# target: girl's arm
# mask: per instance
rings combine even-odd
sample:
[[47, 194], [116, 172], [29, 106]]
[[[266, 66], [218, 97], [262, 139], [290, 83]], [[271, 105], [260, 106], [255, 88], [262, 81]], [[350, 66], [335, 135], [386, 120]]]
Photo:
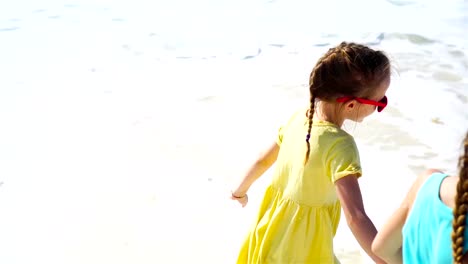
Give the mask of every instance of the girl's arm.
[[358, 242], [368, 255], [377, 263], [386, 263], [371, 251], [372, 240], [373, 241], [377, 233], [377, 231], [374, 225], [365, 212], [357, 175], [352, 174], [339, 179], [335, 183], [335, 185], [346, 219], [348, 225]]
[[408, 210], [407, 206], [402, 204], [394, 213], [388, 221], [378, 233], [374, 240], [372, 244], [372, 251], [378, 256], [385, 260], [389, 263], [403, 263], [402, 254], [402, 229], [404, 225], [406, 218]]
[[372, 251], [377, 255], [390, 263], [402, 263], [402, 230], [408, 214], [412, 206], [418, 191], [427, 178], [435, 172], [440, 172], [439, 170], [433, 169], [429, 169], [419, 176], [412, 185], [405, 198], [398, 209], [393, 214], [387, 221], [380, 231], [379, 231], [372, 244]]
[[246, 197], [246, 194], [252, 184], [263, 174], [274, 164], [277, 158], [278, 154], [280, 148], [276, 142], [272, 143], [266, 150], [262, 152], [256, 161], [250, 167], [245, 175], [237, 186], [232, 192], [232, 198], [239, 200], [244, 207], [246, 202], [242, 204], [242, 198]]

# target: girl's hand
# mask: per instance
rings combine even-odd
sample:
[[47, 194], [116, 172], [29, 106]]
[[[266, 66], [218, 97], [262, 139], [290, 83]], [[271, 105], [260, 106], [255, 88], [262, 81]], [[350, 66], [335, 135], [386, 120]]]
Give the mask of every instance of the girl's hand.
[[233, 193], [231, 193], [231, 200], [235, 200], [239, 202], [242, 206], [243, 207], [245, 207], [247, 205], [248, 201], [248, 196], [249, 195], [245, 194], [241, 196], [236, 195]]

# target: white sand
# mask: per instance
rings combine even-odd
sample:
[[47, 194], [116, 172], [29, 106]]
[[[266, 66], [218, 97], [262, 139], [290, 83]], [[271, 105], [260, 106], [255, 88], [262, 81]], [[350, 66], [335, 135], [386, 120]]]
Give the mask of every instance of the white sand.
[[[150, 98], [157, 99], [150, 89], [142, 87], [129, 93], [118, 86], [110, 92], [105, 92], [111, 88], [74, 93], [51, 89], [17, 98], [12, 110], [13, 115], [4, 119], [11, 129], [2, 131], [3, 157], [0, 191], [0, 263], [84, 263], [91, 264], [114, 263], [227, 263], [234, 261], [239, 247], [254, 217], [265, 187], [271, 175], [270, 171], [251, 188], [249, 205], [243, 209], [229, 199], [229, 189], [265, 144], [274, 139], [277, 123], [288, 115], [294, 104], [285, 108], [274, 108], [282, 99], [273, 96], [263, 108], [252, 111], [258, 104], [257, 94], [241, 101], [241, 96], [221, 97], [216, 101], [198, 105], [154, 105]], [[379, 227], [399, 202], [416, 174], [407, 165], [411, 153], [424, 153], [422, 144], [406, 147], [399, 146], [398, 139], [404, 144], [404, 136], [385, 141], [391, 134], [374, 135], [375, 127], [382, 126], [376, 117], [365, 124], [347, 124], [347, 129], [354, 134], [361, 150], [364, 173], [361, 183], [368, 213]], [[368, 259], [356, 243], [343, 218], [335, 242], [336, 253], [343, 263], [368, 263]], [[397, 133], [388, 126], [382, 132]], [[385, 146], [394, 141], [397, 147]], [[418, 159], [413, 157], [414, 164], [418, 165]], [[423, 167], [427, 165], [425, 161], [419, 164]]]

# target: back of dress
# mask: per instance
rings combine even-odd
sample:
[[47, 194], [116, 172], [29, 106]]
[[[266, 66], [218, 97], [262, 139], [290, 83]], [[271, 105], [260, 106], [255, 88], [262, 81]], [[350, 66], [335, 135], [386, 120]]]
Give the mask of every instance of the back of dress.
[[301, 204], [314, 207], [331, 205], [337, 203], [337, 196], [335, 191], [334, 182], [340, 178], [352, 174], [361, 175], [361, 170], [359, 156], [357, 148], [353, 138], [343, 130], [334, 124], [329, 122], [324, 121], [314, 120], [310, 140], [310, 154], [308, 162], [304, 166], [304, 160], [307, 146], [305, 140], [308, 127], [308, 119], [306, 116], [306, 110], [296, 112], [286, 125], [281, 128], [279, 133], [278, 142], [280, 145], [280, 152], [277, 160], [273, 183], [275, 187], [283, 190], [285, 196]]
[[314, 121], [310, 141], [311, 150], [308, 163], [304, 165], [304, 160], [307, 146], [305, 140], [308, 128], [308, 120], [304, 110], [298, 112], [280, 129], [277, 143], [280, 147], [272, 183], [266, 189], [257, 218], [240, 252], [237, 263], [267, 263], [271, 264], [298, 263], [336, 263], [333, 251], [333, 239], [339, 223], [341, 209], [334, 187], [334, 181], [349, 174], [360, 175], [359, 156], [354, 141], [351, 136], [332, 123], [320, 121]]

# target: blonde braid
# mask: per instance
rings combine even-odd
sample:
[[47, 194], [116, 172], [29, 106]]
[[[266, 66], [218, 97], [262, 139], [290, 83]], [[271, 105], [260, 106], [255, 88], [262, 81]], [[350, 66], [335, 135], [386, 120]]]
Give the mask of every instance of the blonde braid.
[[453, 221], [452, 244], [454, 263], [458, 264], [462, 263], [464, 243], [464, 234], [466, 223], [466, 217], [468, 210], [468, 165], [467, 167], [468, 159], [468, 132], [464, 141], [464, 155], [460, 158], [459, 163], [460, 173], [459, 177], [459, 181], [457, 185], [457, 193], [455, 199], [455, 207], [453, 211], [454, 218]]

